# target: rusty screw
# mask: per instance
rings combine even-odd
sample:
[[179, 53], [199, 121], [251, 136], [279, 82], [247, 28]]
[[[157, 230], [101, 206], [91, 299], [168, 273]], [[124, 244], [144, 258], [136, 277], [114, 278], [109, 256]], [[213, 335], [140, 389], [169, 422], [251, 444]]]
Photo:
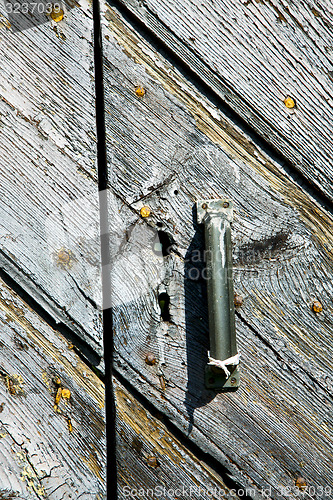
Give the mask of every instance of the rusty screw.
[[237, 294], [235, 294], [234, 297], [234, 303], [235, 307], [239, 307], [243, 305], [243, 297]]
[[223, 204], [223, 208], [228, 208], [229, 206], [229, 202], [224, 202]]
[[159, 465], [157, 458], [154, 456], [151, 456], [147, 457], [147, 465], [153, 468], [157, 468]]
[[146, 364], [151, 365], [155, 365], [156, 363], [156, 359], [153, 353], [148, 353], [146, 356], [145, 360]]
[[323, 308], [322, 304], [318, 301], [314, 301], [312, 305], [312, 308], [313, 312], [318, 313], [320, 313], [323, 309]]
[[202, 206], [203, 209], [207, 209], [208, 207], [209, 206], [205, 203], [203, 203]]
[[306, 480], [302, 477], [298, 477], [296, 480], [295, 485], [302, 491], [306, 489], [307, 485]]

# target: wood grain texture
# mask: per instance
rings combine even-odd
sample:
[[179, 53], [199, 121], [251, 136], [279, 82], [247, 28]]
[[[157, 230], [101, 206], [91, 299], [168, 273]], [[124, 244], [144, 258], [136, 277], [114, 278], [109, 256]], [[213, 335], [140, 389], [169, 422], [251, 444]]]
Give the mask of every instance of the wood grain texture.
[[[106, 452], [104, 406], [104, 386], [94, 373], [84, 364], [65, 340], [47, 324], [1, 281], [0, 286], [0, 318], [1, 340], [0, 379], [0, 498], [27, 499], [48, 499], [52, 500], [71, 499], [101, 500], [105, 498], [105, 462]], [[62, 396], [56, 405], [56, 398], [59, 388]]]
[[[104, 385], [90, 369], [80, 359], [64, 339], [47, 324], [1, 281], [0, 294], [1, 358], [0, 363], [0, 498], [17, 500], [44, 499], [56, 500], [75, 498], [101, 500], [105, 498], [105, 457], [106, 451], [104, 411]], [[183, 496], [187, 494], [199, 499], [206, 498], [208, 491], [213, 499], [228, 498], [230, 490], [219, 476], [197, 458], [167, 429], [165, 425], [142, 406], [118, 381], [114, 379], [117, 414], [117, 433], [118, 481], [119, 499], [132, 498], [138, 495], [140, 491], [153, 491], [166, 497], [164, 489], [172, 496], [179, 487]], [[55, 408], [55, 399], [59, 388], [71, 391], [69, 399], [62, 397]]]
[[0, 32], [0, 162], [1, 166], [0, 243], [0, 261], [3, 269], [59, 322], [66, 324], [101, 356], [102, 352], [101, 295], [101, 274], [98, 195], [96, 167], [96, 137], [93, 50], [93, 23], [91, 7], [85, 0], [81, 5], [69, 10], [61, 23], [50, 22], [14, 35], [4, 24]]
[[[273, 0], [215, 0], [211, 2], [192, 0], [161, 2], [157, 0], [119, 0], [161, 40], [239, 115], [279, 152], [286, 158], [314, 185], [332, 199], [332, 130], [331, 115], [333, 91], [332, 70], [333, 41], [332, 36], [333, 17], [332, 4], [327, 1], [315, 3], [309, 0], [295, 1]], [[290, 95], [296, 103], [296, 107], [288, 110], [283, 101]]]
[[[114, 9], [106, 7], [104, 17], [104, 66], [107, 119], [108, 154], [113, 190], [113, 199], [110, 210], [114, 214], [113, 228], [123, 242], [115, 262], [123, 265], [119, 276], [115, 265], [113, 280], [117, 300], [114, 305], [116, 355], [114, 368], [124, 376], [186, 435], [223, 465], [238, 485], [255, 487], [257, 497], [263, 487], [268, 488], [272, 498], [296, 498], [298, 493], [280, 489], [294, 486], [296, 477], [302, 476], [319, 491], [326, 486], [332, 488], [331, 470], [333, 438], [330, 422], [332, 415], [332, 307], [332, 217], [281, 171], [281, 167], [262, 152], [210, 102], [206, 99], [124, 22]], [[235, 290], [244, 297], [244, 304], [237, 313], [237, 332], [242, 361], [242, 384], [237, 393], [216, 395], [204, 389], [203, 374], [207, 360], [208, 338], [207, 309], [202, 271], [204, 264], [195, 257], [204, 249], [203, 229], [197, 226], [193, 209], [195, 200], [226, 196], [232, 198], [236, 207], [233, 228]], [[144, 226], [167, 237], [172, 245], [168, 256], [162, 257], [149, 245], [137, 247], [137, 231]], [[158, 295], [166, 291], [170, 298], [168, 321], [163, 321]], [[310, 310], [313, 299], [322, 300], [324, 311], [316, 315]], [[151, 217], [141, 220], [138, 213], [143, 204], [151, 208]], [[145, 361], [148, 352], [155, 356], [157, 364], [149, 365]], [[136, 86], [141, 86], [147, 91], [142, 98], [135, 93]], [[124, 262], [135, 262], [137, 266], [128, 266], [127, 273]]]
[[188, 498], [203, 499], [209, 497], [213, 499], [224, 498], [239, 498], [235, 491], [227, 487], [221, 477], [204, 464], [168, 431], [165, 425], [144, 408], [119, 382], [115, 380], [115, 396], [117, 404], [118, 466], [118, 485], [119, 499], [140, 497], [147, 498]]

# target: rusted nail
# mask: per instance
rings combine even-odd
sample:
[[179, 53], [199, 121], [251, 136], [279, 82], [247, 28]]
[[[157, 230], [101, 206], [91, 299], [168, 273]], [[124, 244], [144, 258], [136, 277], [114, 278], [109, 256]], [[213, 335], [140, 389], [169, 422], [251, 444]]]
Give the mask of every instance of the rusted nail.
[[295, 485], [302, 491], [306, 489], [307, 485], [306, 480], [302, 477], [298, 477], [296, 480]]
[[209, 206], [205, 203], [203, 203], [202, 206], [203, 209], [207, 209], [208, 207]]
[[159, 465], [157, 458], [154, 456], [150, 456], [147, 458], [147, 462], [148, 466], [152, 467], [153, 468], [157, 468]]
[[153, 353], [148, 353], [146, 356], [145, 360], [146, 364], [151, 365], [155, 365], [156, 363], [156, 359]]
[[228, 208], [229, 206], [229, 202], [224, 202], [223, 204], [223, 208]]
[[56, 8], [56, 4], [53, 8], [50, 14], [50, 16], [55, 22], [59, 22], [63, 19], [64, 15], [64, 11], [61, 9], [59, 4], [58, 3]]
[[137, 96], [142, 97], [144, 96], [146, 92], [144, 88], [140, 86], [138, 86], [137, 88], [136, 86], [135, 92]]
[[296, 105], [295, 101], [292, 97], [288, 96], [284, 99], [283, 103], [284, 101], [285, 106], [289, 109], [293, 109]]
[[243, 297], [237, 294], [235, 294], [234, 297], [234, 303], [235, 307], [239, 307], [243, 305]]
[[151, 212], [150, 208], [148, 206], [144, 206], [140, 209], [140, 213], [141, 217], [145, 218], [149, 216]]
[[312, 308], [313, 312], [318, 313], [322, 311], [323, 309], [323, 308], [322, 304], [318, 301], [314, 301], [312, 305]]

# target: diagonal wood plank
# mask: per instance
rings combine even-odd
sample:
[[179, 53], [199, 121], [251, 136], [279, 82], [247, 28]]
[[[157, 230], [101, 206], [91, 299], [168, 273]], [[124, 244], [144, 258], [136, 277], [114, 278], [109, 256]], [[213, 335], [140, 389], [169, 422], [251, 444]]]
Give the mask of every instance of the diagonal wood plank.
[[[108, 155], [113, 189], [113, 232], [122, 240], [113, 271], [115, 338], [116, 351], [115, 368], [121, 374], [203, 450], [220, 461], [239, 485], [253, 485], [258, 496], [262, 488], [268, 488], [273, 498], [291, 498], [297, 497], [294, 480], [301, 475], [319, 491], [333, 487], [330, 470], [333, 450], [333, 437], [329, 423], [332, 413], [332, 364], [330, 354], [332, 346], [331, 304], [332, 244], [332, 217], [296, 184], [281, 174], [280, 166], [252, 144], [244, 134], [126, 23], [118, 12], [106, 5], [104, 17], [104, 80], [106, 95]], [[203, 376], [208, 344], [207, 305], [205, 301], [205, 281], [201, 276], [203, 263], [195, 261], [194, 256], [203, 251], [203, 229], [197, 226], [193, 208], [196, 198], [231, 197], [237, 207], [233, 227], [235, 289], [245, 300], [237, 315], [237, 329], [242, 362], [242, 386], [236, 394], [217, 395], [204, 389]], [[137, 239], [143, 228], [158, 233], [165, 245], [171, 247], [164, 257], [155, 252], [154, 241]], [[310, 309], [314, 299], [321, 300], [325, 309], [317, 315]], [[152, 214], [146, 219], [140, 218], [140, 208], [149, 206]], [[166, 296], [170, 303], [166, 314]], [[156, 362], [147, 362], [147, 354]], [[158, 297], [164, 293], [164, 304]], [[146, 93], [137, 90], [140, 85]]]
[[[68, 343], [2, 282], [0, 282], [0, 322], [1, 332], [0, 389], [0, 497], [25, 500], [46, 498], [51, 500], [70, 499], [101, 500], [106, 498], [105, 477], [105, 459], [106, 451], [104, 401], [104, 385], [90, 368], [84, 364]], [[115, 396], [117, 408], [117, 424], [118, 446], [117, 450], [119, 499], [138, 496], [142, 492], [155, 491], [158, 497], [165, 493], [171, 495], [181, 489], [181, 494], [203, 498], [209, 494], [212, 498], [227, 497], [230, 491], [219, 475], [199, 460], [167, 429], [165, 425], [141, 405], [119, 381], [115, 380]], [[70, 393], [70, 397], [62, 397], [55, 407], [55, 400], [59, 388]]]
[[[230, 496], [238, 500], [237, 490], [226, 485], [221, 477], [185, 447], [166, 427], [162, 421], [160, 421], [141, 405], [136, 398], [131, 395], [119, 381], [115, 380], [115, 393], [118, 416], [117, 423], [118, 445], [117, 451], [118, 457], [118, 484], [119, 500], [138, 497], [165, 498], [194, 498], [201, 499], [209, 497], [218, 499]], [[250, 495], [253, 491], [249, 489], [246, 493]], [[242, 490], [239, 496], [243, 496]]]
[[[209, 2], [190, 0], [162, 2], [155, 0], [119, 0], [122, 4], [189, 67], [225, 102], [322, 192], [332, 200], [332, 182], [333, 174], [331, 153], [332, 145], [332, 133], [331, 112], [333, 91], [332, 74], [332, 37], [333, 15], [331, 3], [326, 1], [315, 4], [311, 1], [257, 0], [216, 0]], [[292, 107], [292, 99], [297, 106]]]
[[0, 266], [45, 309], [60, 323], [66, 324], [101, 357], [102, 353], [101, 293], [101, 271], [97, 174], [96, 169], [96, 134], [93, 44], [93, 23], [91, 5], [85, 1], [68, 11], [61, 22], [49, 21], [45, 24], [14, 35], [3, 17], [0, 42], [0, 161], [1, 168], [0, 239]]
[[[51, 328], [13, 292], [1, 280], [0, 285], [0, 317], [1, 339], [0, 380], [0, 498], [59, 500], [74, 498], [101, 500], [105, 498], [105, 461], [106, 453], [104, 403], [104, 386], [94, 373], [82, 362], [65, 339]], [[62, 395], [57, 402], [59, 391]]]

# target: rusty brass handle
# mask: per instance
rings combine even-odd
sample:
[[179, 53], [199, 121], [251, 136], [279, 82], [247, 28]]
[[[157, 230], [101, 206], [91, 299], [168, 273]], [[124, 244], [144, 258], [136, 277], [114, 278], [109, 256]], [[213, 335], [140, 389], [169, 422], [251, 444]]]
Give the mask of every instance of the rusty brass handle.
[[231, 224], [233, 216], [233, 205], [232, 200], [202, 200], [197, 202], [197, 222], [205, 224], [205, 257], [207, 269], [207, 289], [210, 345], [209, 362], [206, 367], [205, 380], [206, 387], [217, 390], [232, 390], [238, 388], [240, 379], [239, 366], [239, 356], [237, 350], [235, 324], [234, 293], [233, 287], [232, 270]]

